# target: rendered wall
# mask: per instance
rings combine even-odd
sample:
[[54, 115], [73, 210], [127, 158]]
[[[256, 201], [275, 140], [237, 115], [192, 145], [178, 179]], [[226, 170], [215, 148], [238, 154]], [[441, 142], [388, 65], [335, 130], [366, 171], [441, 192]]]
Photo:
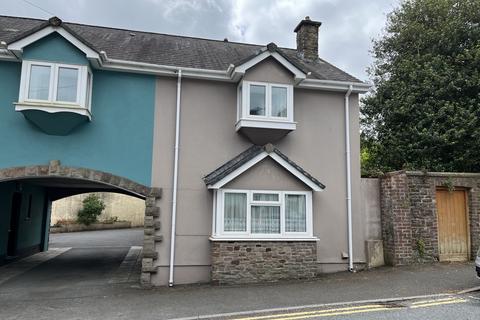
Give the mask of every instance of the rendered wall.
[[[182, 79], [179, 171], [177, 207], [176, 254], [175, 283], [209, 282], [211, 262], [209, 237], [212, 227], [212, 195], [201, 178], [248, 148], [252, 143], [235, 131], [236, 111], [236, 84]], [[320, 272], [346, 270], [348, 261], [342, 258], [342, 252], [347, 252], [347, 234], [344, 113], [344, 92], [337, 93], [302, 89], [295, 89], [295, 119], [298, 123], [296, 131], [292, 132], [276, 144], [280, 150], [327, 186], [324, 192], [313, 193], [314, 213], [314, 234], [320, 238], [317, 248], [317, 259]], [[157, 78], [157, 85], [152, 185], [163, 188], [163, 197], [158, 203], [161, 209], [161, 233], [165, 240], [155, 247], [159, 255], [156, 262], [160, 267], [152, 279], [156, 285], [167, 284], [170, 246], [170, 221], [172, 202], [172, 180], [174, 151], [176, 78]], [[359, 115], [358, 96], [352, 93], [350, 100], [352, 177], [355, 262], [365, 263], [365, 235], [360, 209]], [[279, 66], [263, 65], [262, 79], [269, 79], [270, 68], [272, 78], [284, 79], [284, 72], [277, 70]]]
[[[0, 183], [0, 264], [7, 253], [8, 237], [8, 231], [10, 224], [12, 196], [15, 191], [22, 193], [22, 200], [19, 219], [17, 241], [16, 249], [18, 255], [28, 254], [32, 252], [43, 250], [41, 244], [44, 231], [42, 227], [45, 216], [46, 200], [46, 194], [44, 188], [23, 183], [19, 186], [12, 182]], [[30, 217], [27, 215], [30, 207]], [[31, 205], [28, 204], [31, 198]]]
[[[0, 82], [2, 86], [0, 93], [0, 144], [2, 148], [0, 155], [0, 168], [28, 165], [48, 164], [50, 160], [59, 159], [64, 166], [88, 168], [108, 172], [131, 180], [149, 186], [151, 181], [154, 103], [155, 95], [155, 80], [154, 76], [93, 70], [92, 116], [92, 121], [81, 125], [67, 136], [54, 136], [45, 134], [27, 121], [20, 112], [15, 112], [13, 103], [18, 101], [18, 97], [20, 81], [21, 63], [11, 62], [0, 62]], [[24, 49], [24, 56], [33, 59], [82, 64], [88, 63], [84, 55], [60, 36], [50, 36]]]
[[8, 232], [10, 224], [11, 208], [11, 199], [12, 195], [15, 190], [15, 183], [0, 183], [0, 265], [7, 252]]

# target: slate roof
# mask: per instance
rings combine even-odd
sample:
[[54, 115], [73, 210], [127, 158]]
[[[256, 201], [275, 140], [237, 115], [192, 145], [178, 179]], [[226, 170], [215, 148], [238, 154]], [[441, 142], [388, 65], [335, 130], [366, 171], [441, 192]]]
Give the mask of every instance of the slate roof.
[[[97, 52], [105, 51], [109, 58], [129, 61], [188, 68], [199, 68], [211, 70], [227, 70], [230, 64], [237, 66], [241, 62], [259, 53], [265, 46], [250, 44], [198, 38], [157, 33], [137, 31], [64, 22], [61, 25], [73, 33], [83, 42]], [[336, 67], [320, 58], [315, 61], [306, 60], [298, 56], [296, 49], [282, 48], [277, 49], [293, 64], [300, 68], [305, 73], [312, 72], [308, 78], [316, 79], [354, 82], [363, 83], [363, 82]], [[5, 16], [0, 16], [0, 40], [9, 44], [49, 24], [47, 20]]]
[[315, 184], [322, 189], [325, 189], [325, 185], [315, 178], [292, 160], [290, 159], [278, 149], [270, 144], [263, 146], [253, 145], [249, 148], [243, 152], [227, 162], [204, 177], [203, 179], [206, 185], [212, 185], [220, 181], [228, 175], [233, 172], [258, 155], [265, 151], [268, 153], [272, 153], [273, 152], [279, 156], [288, 163], [296, 169], [303, 175]]

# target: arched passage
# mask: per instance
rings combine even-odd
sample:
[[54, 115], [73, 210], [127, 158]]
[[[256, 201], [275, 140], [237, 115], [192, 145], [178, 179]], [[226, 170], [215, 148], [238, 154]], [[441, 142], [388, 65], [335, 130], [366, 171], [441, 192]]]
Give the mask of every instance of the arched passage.
[[[150, 286], [150, 274], [156, 272], [154, 261], [157, 256], [155, 249], [155, 243], [163, 239], [158, 235], [159, 223], [157, 219], [159, 215], [159, 209], [156, 205], [156, 200], [161, 197], [161, 189], [148, 187], [123, 177], [92, 169], [62, 166], [59, 160], [53, 160], [47, 165], [39, 165], [8, 168], [0, 170], [0, 264], [7, 262], [9, 257], [13, 256], [20, 257], [47, 250], [48, 246], [49, 215], [52, 201], [77, 194], [89, 192], [116, 192], [136, 197], [145, 200], [145, 214], [141, 284]], [[23, 231], [23, 239], [19, 238], [19, 227], [18, 220], [21, 212], [22, 222], [26, 221], [27, 231]]]

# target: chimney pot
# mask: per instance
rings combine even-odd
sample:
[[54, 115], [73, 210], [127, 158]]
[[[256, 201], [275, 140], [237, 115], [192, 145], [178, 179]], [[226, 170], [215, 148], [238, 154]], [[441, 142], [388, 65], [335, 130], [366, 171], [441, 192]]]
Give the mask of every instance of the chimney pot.
[[298, 34], [296, 39], [297, 45], [297, 51], [300, 57], [309, 60], [314, 60], [318, 58], [318, 32], [322, 22], [311, 20], [309, 16], [306, 16], [304, 20], [299, 23], [293, 31]]

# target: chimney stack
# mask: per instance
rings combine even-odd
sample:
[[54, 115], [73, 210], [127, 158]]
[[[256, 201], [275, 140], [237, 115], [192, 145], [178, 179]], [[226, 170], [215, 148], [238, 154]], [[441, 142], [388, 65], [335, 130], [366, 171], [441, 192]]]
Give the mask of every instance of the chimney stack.
[[318, 32], [322, 22], [316, 21], [312, 21], [309, 16], [306, 16], [304, 20], [299, 23], [293, 31], [298, 34], [296, 39], [297, 45], [297, 51], [300, 57], [304, 58], [308, 60], [316, 60], [318, 57]]

